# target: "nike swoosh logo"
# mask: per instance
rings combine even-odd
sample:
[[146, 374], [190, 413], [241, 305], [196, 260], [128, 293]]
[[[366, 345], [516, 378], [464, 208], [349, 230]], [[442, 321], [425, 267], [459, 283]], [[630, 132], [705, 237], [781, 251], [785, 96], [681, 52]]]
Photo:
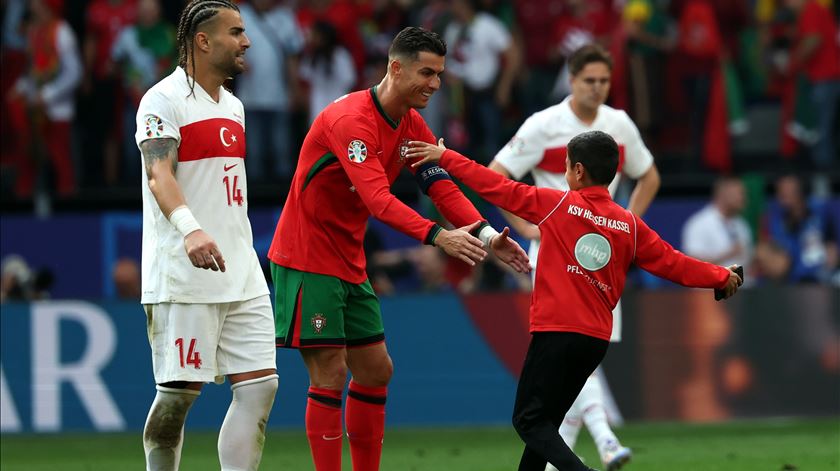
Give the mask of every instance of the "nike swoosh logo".
[[329, 437], [324, 434], [322, 437], [323, 440], [332, 441], [337, 440], [342, 438], [342, 435], [339, 435], [335, 437]]
[[226, 172], [238, 165], [239, 164], [234, 164], [230, 165], [224, 165], [224, 171]]

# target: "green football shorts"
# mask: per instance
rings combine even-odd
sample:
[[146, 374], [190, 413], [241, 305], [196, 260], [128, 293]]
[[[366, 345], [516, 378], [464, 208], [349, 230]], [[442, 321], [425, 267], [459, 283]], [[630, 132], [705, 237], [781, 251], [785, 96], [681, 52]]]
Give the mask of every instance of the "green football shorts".
[[272, 262], [271, 269], [275, 292], [275, 326], [276, 346], [290, 348], [333, 347], [349, 347], [370, 345], [384, 340], [384, 329], [378, 299], [368, 279], [360, 284], [353, 284], [332, 276], [300, 271], [278, 265]]

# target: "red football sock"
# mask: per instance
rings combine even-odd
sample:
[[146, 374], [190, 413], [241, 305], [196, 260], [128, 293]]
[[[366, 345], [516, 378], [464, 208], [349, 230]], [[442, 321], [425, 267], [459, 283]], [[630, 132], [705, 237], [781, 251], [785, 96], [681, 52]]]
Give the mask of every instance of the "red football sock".
[[341, 391], [310, 387], [308, 393], [308, 397], [305, 421], [307, 435], [316, 471], [341, 471], [342, 439], [341, 410]]
[[378, 471], [380, 462], [385, 423], [385, 406], [387, 391], [387, 387], [369, 387], [360, 385], [351, 380], [348, 391], [345, 419], [350, 445], [353, 467], [353, 471]]

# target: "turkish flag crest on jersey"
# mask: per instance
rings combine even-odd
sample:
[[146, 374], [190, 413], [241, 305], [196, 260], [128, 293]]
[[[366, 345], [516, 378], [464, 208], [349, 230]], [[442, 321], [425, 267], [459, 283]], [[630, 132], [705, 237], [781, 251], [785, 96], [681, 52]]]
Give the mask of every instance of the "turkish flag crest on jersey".
[[239, 157], [244, 159], [246, 151], [244, 129], [241, 124], [233, 120], [224, 118], [217, 118], [194, 122], [180, 128], [181, 138], [181, 144], [179, 148], [179, 162], [192, 161], [209, 158], [226, 157]]

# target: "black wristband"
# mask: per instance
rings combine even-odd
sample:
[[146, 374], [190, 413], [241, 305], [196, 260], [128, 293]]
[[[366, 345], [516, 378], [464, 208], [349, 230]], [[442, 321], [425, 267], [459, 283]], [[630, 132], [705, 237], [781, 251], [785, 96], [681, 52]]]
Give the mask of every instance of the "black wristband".
[[489, 222], [485, 221], [482, 221], [477, 228], [470, 232], [471, 235], [477, 238], [482, 229], [488, 226], [490, 226]]
[[423, 241], [424, 244], [433, 246], [435, 245], [434, 241], [437, 236], [443, 228], [437, 224], [434, 224], [430, 229]]

